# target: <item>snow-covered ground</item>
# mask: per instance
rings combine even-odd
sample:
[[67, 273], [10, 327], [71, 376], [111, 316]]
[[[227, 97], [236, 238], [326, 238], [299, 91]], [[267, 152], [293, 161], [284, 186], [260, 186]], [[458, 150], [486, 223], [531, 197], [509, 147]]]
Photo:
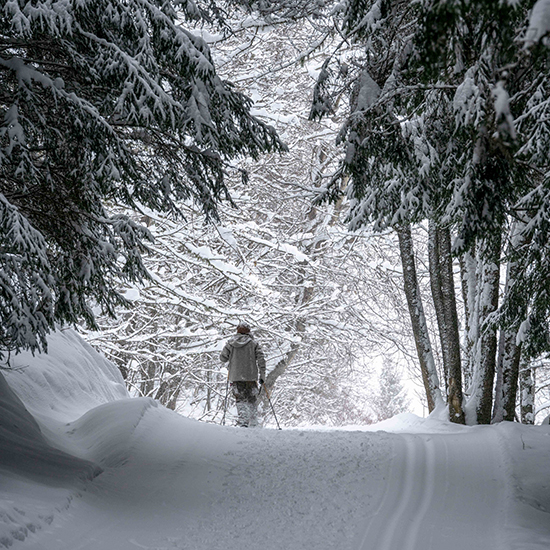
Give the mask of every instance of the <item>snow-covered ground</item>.
[[548, 550], [550, 546], [550, 426], [529, 427], [513, 424], [477, 427], [452, 426], [438, 419], [403, 415], [376, 426], [338, 430], [249, 430], [205, 424], [186, 419], [146, 399], [129, 399], [117, 370], [70, 330], [53, 335], [48, 356], [19, 355], [11, 363], [15, 370], [3, 372], [9, 385], [0, 385], [0, 546], [31, 550], [217, 550], [310, 550], [336, 549], [373, 550]]

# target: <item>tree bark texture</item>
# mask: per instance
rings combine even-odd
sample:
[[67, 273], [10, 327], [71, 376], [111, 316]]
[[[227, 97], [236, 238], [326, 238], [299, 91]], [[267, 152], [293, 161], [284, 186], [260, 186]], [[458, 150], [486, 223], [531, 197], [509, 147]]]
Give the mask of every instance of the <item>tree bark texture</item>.
[[454, 281], [453, 262], [451, 251], [451, 237], [449, 228], [438, 228], [439, 236], [438, 240], [440, 261], [444, 319], [446, 336], [448, 363], [446, 370], [448, 377], [448, 400], [450, 420], [457, 423], [464, 424], [465, 418], [462, 406], [463, 399], [462, 388], [462, 371], [460, 347], [460, 338]]
[[429, 222], [428, 253], [431, 292], [437, 321], [445, 379], [446, 390], [448, 383], [449, 348], [447, 340], [448, 333], [446, 329], [443, 296], [439, 242], [440, 230], [435, 221], [431, 220]]
[[429, 232], [429, 259], [431, 288], [436, 312], [446, 379], [447, 395], [447, 400], [449, 408], [449, 417], [452, 422], [464, 424], [465, 418], [462, 406], [463, 397], [462, 390], [462, 370], [460, 350], [460, 339], [454, 282], [453, 265], [451, 250], [451, 239], [450, 230], [437, 225], [434, 221], [430, 221]]
[[[497, 385], [495, 395], [495, 404], [493, 418], [493, 422], [506, 421], [514, 421], [517, 398], [517, 394], [522, 344], [517, 342], [518, 330], [517, 326], [527, 314], [527, 299], [519, 307], [519, 318], [514, 326], [507, 328], [501, 332], [497, 370]], [[526, 241], [524, 234], [525, 222], [517, 221], [513, 227], [508, 256], [512, 257], [514, 251], [525, 245]], [[507, 266], [506, 281], [504, 295], [508, 295], [509, 291], [520, 277], [522, 267], [517, 261], [509, 260]]]
[[500, 257], [501, 241], [500, 236], [487, 246], [486, 252], [483, 256], [483, 265], [480, 312], [480, 324], [481, 330], [479, 346], [480, 353], [478, 367], [477, 386], [474, 391], [477, 395], [476, 410], [477, 424], [490, 424], [492, 416], [493, 390], [496, 367], [497, 339], [497, 331], [495, 326], [489, 322], [491, 316], [498, 308], [500, 273]]
[[477, 259], [469, 252], [465, 252], [460, 258], [461, 278], [461, 283], [464, 308], [464, 351], [462, 360], [463, 364], [462, 370], [464, 387], [469, 387], [471, 383], [475, 364], [475, 343], [478, 338], [479, 314], [478, 302], [476, 299], [476, 293], [479, 286], [478, 281]]
[[416, 270], [412, 237], [410, 225], [405, 225], [397, 228], [403, 272], [404, 289], [407, 301], [423, 381], [426, 393], [429, 412], [433, 411], [436, 406], [443, 402], [440, 390], [438, 377], [433, 356], [428, 330], [419, 288]]
[[522, 362], [519, 375], [520, 381], [520, 398], [521, 420], [522, 424], [534, 424], [535, 417], [534, 412], [535, 384], [533, 373], [533, 371], [526, 362]]
[[505, 421], [514, 421], [517, 397], [517, 392], [519, 376], [519, 370], [521, 354], [521, 344], [516, 344], [517, 330], [504, 330], [501, 335], [502, 343], [502, 352], [499, 356], [499, 362], [498, 369], [500, 377], [500, 384], [497, 384], [497, 393], [495, 399], [495, 407], [494, 422]]

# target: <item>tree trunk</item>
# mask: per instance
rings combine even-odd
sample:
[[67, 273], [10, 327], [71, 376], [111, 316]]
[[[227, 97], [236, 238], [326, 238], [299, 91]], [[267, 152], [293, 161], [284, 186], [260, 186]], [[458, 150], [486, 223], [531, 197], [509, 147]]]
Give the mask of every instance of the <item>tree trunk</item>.
[[[497, 396], [500, 401], [495, 420], [501, 420], [514, 421], [516, 417], [515, 412], [516, 407], [519, 375], [521, 356], [522, 342], [518, 342], [518, 326], [514, 328], [508, 329], [504, 332], [503, 339], [501, 363], [499, 361], [499, 372], [501, 385], [497, 387], [498, 391]], [[514, 259], [514, 254], [530, 244], [531, 238], [526, 231], [527, 224], [530, 218], [526, 217], [515, 222], [512, 229], [510, 245], [508, 251], [507, 277], [505, 291], [505, 296], [508, 296], [509, 292], [521, 277], [524, 266]], [[517, 304], [517, 324], [523, 322], [527, 316], [527, 309], [528, 297], [522, 294], [520, 298], [521, 303]]]
[[516, 344], [517, 331], [512, 329], [507, 329], [501, 333], [501, 347], [502, 351], [499, 355], [497, 388], [495, 398], [495, 408], [493, 418], [493, 422], [507, 421], [513, 422], [515, 419], [515, 413], [521, 353], [521, 344]]
[[444, 319], [446, 336], [448, 363], [446, 370], [448, 374], [448, 400], [450, 420], [457, 423], [464, 424], [465, 418], [462, 406], [463, 397], [462, 390], [462, 370], [460, 348], [460, 340], [454, 281], [453, 264], [451, 249], [451, 237], [449, 228], [439, 228], [439, 254], [441, 269], [441, 276]]
[[476, 293], [478, 286], [478, 277], [477, 262], [475, 257], [470, 252], [466, 252], [460, 257], [461, 277], [461, 283], [464, 308], [464, 328], [463, 337], [464, 347], [462, 372], [464, 379], [464, 386], [468, 387], [471, 385], [475, 362], [475, 343], [478, 339], [479, 313], [478, 303], [476, 299]]
[[266, 378], [265, 383], [269, 392], [273, 387], [277, 379], [282, 376], [298, 352], [300, 347], [300, 345], [296, 343], [292, 343], [289, 349], [277, 363], [275, 367], [270, 371]]
[[[497, 369], [497, 385], [495, 395], [495, 404], [493, 418], [494, 422], [515, 420], [515, 413], [521, 353], [521, 341], [518, 345], [517, 339], [518, 331], [517, 326], [502, 330]], [[525, 233], [525, 222], [517, 221], [513, 226], [508, 255], [512, 259], [514, 252], [526, 244]], [[507, 296], [510, 290], [521, 275], [521, 266], [517, 261], [509, 260], [507, 266], [506, 281], [504, 295]], [[520, 305], [518, 311], [519, 315], [518, 324], [527, 314], [527, 299]]]
[[154, 362], [150, 361], [146, 361], [145, 367], [141, 369], [142, 375], [142, 380], [140, 386], [141, 391], [142, 395], [148, 397], [152, 397], [154, 391], [156, 378], [157, 366]]
[[533, 373], [527, 362], [522, 362], [519, 375], [520, 381], [520, 398], [521, 420], [522, 424], [534, 424], [535, 417], [534, 412], [535, 384]]
[[435, 364], [418, 283], [410, 225], [405, 225], [397, 228], [403, 272], [404, 289], [407, 301], [423, 381], [427, 398], [429, 412], [433, 411], [435, 407], [443, 403]]
[[430, 220], [429, 233], [429, 251], [430, 281], [439, 330], [447, 391], [447, 400], [449, 407], [449, 417], [452, 422], [464, 424], [465, 418], [462, 406], [462, 370], [460, 352], [460, 340], [454, 283], [453, 264], [451, 249], [451, 238], [449, 229], [440, 227], [434, 222]]
[[492, 416], [493, 390], [496, 367], [497, 335], [496, 327], [490, 321], [490, 317], [496, 310], [498, 306], [500, 275], [500, 258], [501, 238], [497, 237], [488, 245], [483, 258], [483, 266], [480, 311], [480, 323], [481, 331], [479, 345], [479, 361], [477, 365], [478, 372], [474, 375], [476, 379], [473, 396], [476, 406], [476, 423], [481, 424], [490, 424]]
[[441, 266], [440, 249], [439, 244], [440, 230], [435, 221], [429, 219], [428, 242], [428, 254], [431, 292], [436, 314], [441, 350], [446, 389], [448, 382], [449, 348], [447, 340], [448, 333], [446, 329], [444, 306], [443, 299]]

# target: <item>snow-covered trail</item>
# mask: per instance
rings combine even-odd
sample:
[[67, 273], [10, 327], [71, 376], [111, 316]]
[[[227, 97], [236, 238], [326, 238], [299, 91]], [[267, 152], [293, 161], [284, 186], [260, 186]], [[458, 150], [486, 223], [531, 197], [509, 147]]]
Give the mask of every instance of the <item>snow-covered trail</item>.
[[[0, 388], [0, 547], [16, 550], [459, 550], [548, 550], [550, 546], [550, 425], [528, 426], [512, 423], [475, 427], [457, 426], [445, 420], [445, 411], [435, 411], [427, 419], [406, 413], [377, 425], [354, 430], [247, 430], [203, 424], [177, 415], [150, 399], [130, 399], [119, 370], [84, 342], [71, 330], [54, 333], [48, 355], [17, 355]], [[98, 471], [99, 464], [105, 471], [92, 481], [82, 481]]]
[[502, 462], [500, 446], [494, 431], [479, 428], [466, 434], [401, 434], [396, 437], [393, 457], [387, 482], [377, 511], [370, 519], [357, 548], [362, 550], [375, 549], [379, 550], [454, 549], [480, 549], [507, 548], [504, 538], [507, 498], [507, 473]]
[[126, 463], [106, 471], [48, 525], [12, 547], [33, 550], [222, 550], [246, 549], [285, 550], [421, 550], [502, 550], [508, 548], [503, 536], [508, 498], [507, 475], [501, 462], [499, 442], [494, 430], [479, 428], [454, 433], [404, 434], [380, 432], [242, 430], [195, 423], [160, 407], [148, 407], [131, 436]]

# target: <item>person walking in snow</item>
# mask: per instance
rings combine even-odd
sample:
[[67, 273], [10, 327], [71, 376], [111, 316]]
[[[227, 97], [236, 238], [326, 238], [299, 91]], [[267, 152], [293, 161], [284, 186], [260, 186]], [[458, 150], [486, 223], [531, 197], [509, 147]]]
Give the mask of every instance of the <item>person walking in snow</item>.
[[261, 347], [254, 339], [247, 324], [241, 322], [237, 328], [237, 334], [228, 340], [220, 355], [220, 360], [224, 363], [228, 363], [228, 377], [236, 403], [238, 415], [237, 425], [242, 427], [257, 426], [257, 407], [256, 403], [259, 392], [257, 382], [259, 377], [260, 385], [264, 384], [266, 369], [265, 358]]

